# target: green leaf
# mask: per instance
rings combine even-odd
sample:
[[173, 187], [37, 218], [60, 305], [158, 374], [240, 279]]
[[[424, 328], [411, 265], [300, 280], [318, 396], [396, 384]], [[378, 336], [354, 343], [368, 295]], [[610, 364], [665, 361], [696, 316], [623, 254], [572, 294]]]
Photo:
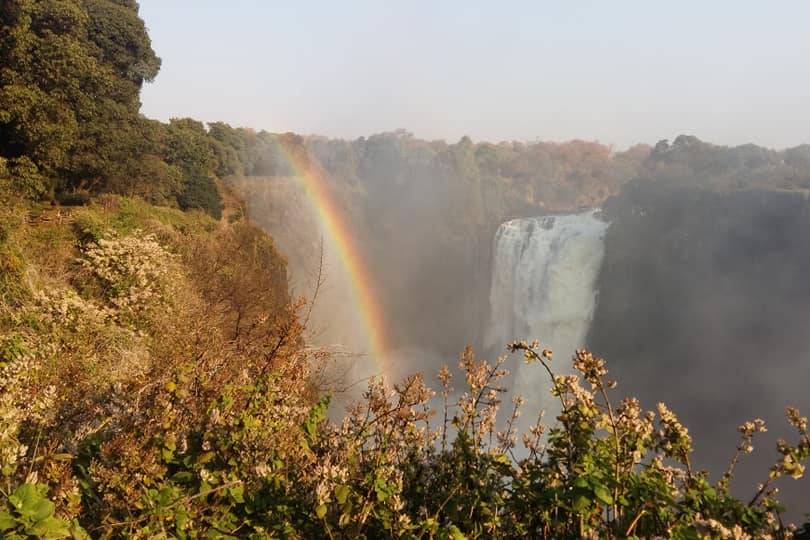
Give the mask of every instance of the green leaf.
[[335, 489], [335, 495], [336, 499], [339, 504], [344, 504], [350, 492], [349, 486], [344, 485], [338, 485]]
[[244, 503], [244, 490], [243, 486], [239, 485], [228, 489], [229, 494], [234, 501], [238, 503]]
[[591, 500], [583, 495], [578, 495], [575, 499], [573, 503], [573, 509], [577, 512], [581, 512], [587, 509], [591, 505]]
[[210, 451], [202, 454], [201, 454], [197, 460], [197, 463], [201, 464], [205, 464], [209, 462], [214, 459], [215, 455], [215, 453]]
[[4, 511], [5, 512], [0, 512], [0, 531], [5, 531], [14, 528], [16, 524], [15, 518], [9, 513]]
[[162, 507], [168, 506], [172, 503], [173, 497], [173, 490], [169, 487], [162, 489], [159, 493], [157, 497], [157, 504]]
[[171, 477], [173, 481], [180, 483], [188, 483], [192, 482], [195, 478], [194, 474], [188, 471], [181, 471], [176, 473]]
[[189, 521], [188, 515], [184, 512], [177, 512], [175, 518], [176, 528], [181, 531], [185, 528]]
[[33, 512], [33, 507], [35, 503], [40, 497], [36, 490], [35, 486], [31, 484], [23, 484], [17, 488], [13, 494], [8, 497], [9, 502], [20, 512], [29, 515]]
[[448, 529], [450, 536], [453, 540], [466, 540], [466, 537], [456, 525], [450, 525]]
[[374, 484], [374, 488], [377, 498], [380, 502], [384, 502], [394, 493], [391, 487], [387, 484], [385, 480], [379, 477], [377, 477]]
[[320, 504], [316, 509], [316, 515], [319, 519], [323, 519], [325, 516], [327, 512], [327, 506], [324, 504]]
[[54, 503], [46, 499], [42, 499], [35, 503], [33, 510], [32, 519], [37, 522], [43, 520], [48, 517], [53, 515], [55, 507]]
[[317, 438], [317, 428], [319, 424], [325, 420], [330, 400], [329, 396], [325, 396], [312, 408], [307, 418], [304, 422], [302, 427], [307, 436], [310, 441], [315, 441]]
[[92, 540], [89, 534], [79, 525], [78, 520], [74, 520], [71, 525], [70, 529], [73, 540]]
[[49, 517], [39, 522], [30, 529], [37, 537], [48, 539], [54, 539], [67, 538], [71, 536], [67, 523], [62, 520], [53, 517]]
[[608, 488], [603, 485], [595, 485], [594, 488], [594, 493], [598, 500], [605, 504], [613, 504], [613, 498]]

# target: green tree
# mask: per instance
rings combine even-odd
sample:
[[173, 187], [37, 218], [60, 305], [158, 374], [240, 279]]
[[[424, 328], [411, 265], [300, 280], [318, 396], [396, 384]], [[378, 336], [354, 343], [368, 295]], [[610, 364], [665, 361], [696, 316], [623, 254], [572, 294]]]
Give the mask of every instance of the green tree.
[[217, 162], [216, 174], [220, 177], [232, 175], [240, 175], [244, 174], [244, 165], [246, 158], [245, 142], [239, 131], [227, 124], [222, 122], [216, 122], [208, 125], [209, 129], [208, 134], [213, 140], [213, 147]]
[[215, 182], [213, 178], [205, 176], [196, 175], [189, 178], [185, 184], [185, 188], [178, 198], [179, 203], [181, 208], [185, 210], [190, 209], [200, 209], [217, 219], [221, 218], [223, 205]]
[[166, 131], [165, 154], [166, 162], [179, 168], [185, 177], [184, 185], [178, 199], [181, 209], [200, 208], [218, 219], [221, 215], [222, 203], [214, 178], [218, 163], [217, 156], [214, 149], [215, 140], [209, 136], [203, 124], [193, 119], [171, 119]]
[[172, 118], [166, 130], [165, 151], [165, 157], [167, 162], [180, 167], [189, 176], [201, 175], [206, 176], [213, 175], [217, 165], [216, 157], [211, 143], [212, 139], [208, 135], [203, 124], [190, 118]]
[[152, 49], [136, 2], [103, 0], [7, 0], [0, 7], [0, 101], [0, 156], [11, 160], [27, 156], [35, 166], [37, 173], [54, 185], [56, 178], [63, 177], [66, 181], [62, 188], [80, 185], [102, 185], [112, 173], [108, 167], [123, 155], [131, 152], [128, 146], [137, 132], [139, 102], [138, 95], [143, 82], [154, 79], [161, 63]]

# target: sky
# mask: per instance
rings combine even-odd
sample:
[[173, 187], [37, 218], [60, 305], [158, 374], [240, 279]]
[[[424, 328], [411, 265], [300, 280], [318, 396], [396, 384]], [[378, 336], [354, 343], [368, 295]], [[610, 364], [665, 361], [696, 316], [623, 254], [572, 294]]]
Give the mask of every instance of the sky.
[[421, 138], [455, 141], [466, 134], [476, 140], [595, 140], [621, 148], [691, 134], [716, 144], [754, 143], [778, 149], [810, 142], [810, 29], [810, 0], [681, 0], [677, 2], [560, 0], [508, 1], [385, 1], [140, 0], [141, 12], [163, 66], [155, 82], [144, 87], [142, 113], [153, 118], [190, 117], [277, 132], [293, 132], [351, 139], [403, 128]]

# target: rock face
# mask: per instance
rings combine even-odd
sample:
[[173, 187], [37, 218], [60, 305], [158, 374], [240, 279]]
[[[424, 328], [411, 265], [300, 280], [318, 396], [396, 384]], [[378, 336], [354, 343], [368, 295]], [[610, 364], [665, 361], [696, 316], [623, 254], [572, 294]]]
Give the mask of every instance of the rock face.
[[[737, 426], [750, 417], [763, 416], [773, 432], [782, 433], [784, 406], [791, 404], [810, 411], [810, 234], [810, 202], [804, 191], [748, 190], [720, 193], [697, 189], [667, 189], [658, 184], [634, 183], [605, 205], [605, 212], [612, 223], [606, 236], [605, 257], [597, 285], [600, 295], [588, 342], [591, 348], [606, 358], [625, 391], [639, 396], [646, 407], [663, 400], [680, 413], [698, 442], [698, 465], [721, 471], [727, 463], [729, 448]], [[810, 496], [810, 482], [803, 480], [803, 487], [796, 483], [784, 486], [787, 491], [804, 489], [805, 504]], [[767, 464], [759, 461], [755, 480], [765, 478]], [[743, 467], [744, 476], [753, 473]]]

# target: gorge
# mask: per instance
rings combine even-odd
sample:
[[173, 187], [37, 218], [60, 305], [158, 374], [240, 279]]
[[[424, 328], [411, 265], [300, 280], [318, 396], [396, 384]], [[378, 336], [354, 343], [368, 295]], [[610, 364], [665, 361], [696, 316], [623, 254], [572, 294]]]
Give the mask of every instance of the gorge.
[[[807, 230], [810, 206], [802, 186], [810, 177], [804, 148], [778, 153], [753, 147], [719, 148], [686, 136], [637, 155], [585, 153], [564, 157], [559, 146], [524, 174], [508, 161], [487, 166], [487, 143], [437, 147], [394, 133], [353, 142], [316, 139], [302, 142], [327, 172], [333, 195], [347, 216], [364, 250], [387, 319], [395, 321], [385, 371], [394, 380], [417, 370], [431, 378], [468, 343], [489, 359], [504, 353], [509, 340], [537, 339], [555, 350], [555, 366], [563, 372], [573, 349], [586, 345], [604, 358], [628, 395], [637, 395], [648, 408], [658, 399], [678, 407], [691, 431], [709, 443], [697, 449], [698, 465], [716, 471], [727, 463], [726, 449], [740, 423], [755, 413], [779, 427], [785, 404], [810, 407], [806, 389], [809, 378], [808, 345], [810, 246], [800, 231]], [[254, 219], [272, 235], [289, 260], [295, 291], [310, 291], [322, 233], [293, 177], [269, 176], [233, 180]], [[339, 263], [327, 264], [327, 286], [320, 299], [328, 344], [356, 333], [351, 316], [329, 317], [351, 309]], [[508, 359], [514, 389], [527, 398], [527, 417], [546, 404], [539, 401], [549, 384], [515, 358]], [[807, 497], [807, 480], [783, 486], [794, 497]], [[760, 470], [768, 456], [741, 466], [744, 479]], [[580, 210], [601, 205], [603, 213]], [[599, 181], [623, 173], [624, 179]]]
[[[378, 7], [287, 3], [188, 3], [138, 0], [2, 0], [0, 22], [0, 538], [328, 538], [474, 539], [487, 538], [810, 538], [810, 422], [810, 212], [810, 144], [775, 150], [742, 141], [779, 145], [799, 142], [808, 80], [799, 79], [806, 13], [760, 8], [756, 15], [680, 5], [667, 11], [528, 4], [517, 10], [491, 5]], [[169, 75], [154, 93], [147, 88], [165, 64], [152, 45], [152, 27]], [[709, 143], [687, 134], [653, 142], [685, 128], [737, 147]], [[600, 137], [622, 147], [568, 136]]]

